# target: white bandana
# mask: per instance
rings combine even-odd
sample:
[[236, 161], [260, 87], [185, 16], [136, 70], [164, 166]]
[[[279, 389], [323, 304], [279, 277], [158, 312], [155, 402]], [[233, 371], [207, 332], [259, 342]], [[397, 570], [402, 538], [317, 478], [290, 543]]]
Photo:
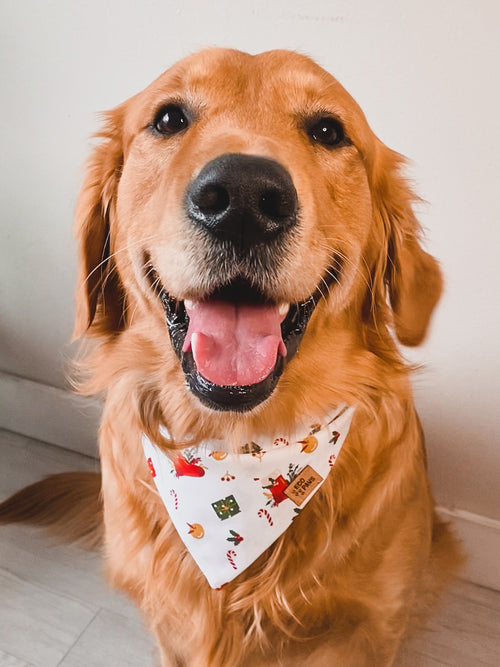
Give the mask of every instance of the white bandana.
[[144, 434], [142, 440], [145, 454], [151, 474], [176, 530], [212, 588], [219, 588], [236, 577], [252, 563], [287, 529], [324, 482], [335, 463], [349, 429], [355, 408], [341, 405], [332, 417], [297, 430], [295, 437], [287, 439], [283, 437], [267, 438], [244, 444], [240, 453], [228, 453], [220, 440], [210, 440], [199, 446], [181, 450], [170, 457], [156, 446]]

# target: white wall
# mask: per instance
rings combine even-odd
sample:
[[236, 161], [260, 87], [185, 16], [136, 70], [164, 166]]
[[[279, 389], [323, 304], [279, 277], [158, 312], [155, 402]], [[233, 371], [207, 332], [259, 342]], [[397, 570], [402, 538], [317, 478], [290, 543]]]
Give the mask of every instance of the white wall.
[[98, 127], [97, 111], [112, 107], [147, 84], [172, 62], [191, 51], [207, 45], [227, 45], [254, 52], [283, 46], [310, 54], [339, 78], [363, 107], [374, 130], [390, 146], [414, 159], [410, 174], [427, 205], [421, 207], [421, 219], [427, 229], [428, 247], [441, 259], [447, 278], [447, 290], [427, 345], [411, 357], [427, 364], [415, 380], [417, 399], [427, 433], [432, 477], [439, 503], [500, 520], [500, 453], [498, 427], [500, 335], [498, 299], [499, 289], [498, 253], [499, 247], [498, 193], [500, 164], [498, 68], [500, 3], [495, 0], [364, 0], [256, 0], [252, 2], [195, 0], [81, 0], [0, 0], [1, 179], [2, 215], [0, 280], [0, 370], [58, 387], [64, 387], [64, 358], [71, 353], [68, 343], [72, 327], [75, 252], [71, 232], [72, 212], [91, 133]]

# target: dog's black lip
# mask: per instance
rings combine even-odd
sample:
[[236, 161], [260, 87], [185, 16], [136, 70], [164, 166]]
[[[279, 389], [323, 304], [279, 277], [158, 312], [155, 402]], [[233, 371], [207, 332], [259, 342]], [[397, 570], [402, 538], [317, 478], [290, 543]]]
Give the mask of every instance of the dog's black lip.
[[251, 410], [269, 397], [272, 393], [283, 371], [284, 365], [284, 357], [278, 356], [275, 366], [269, 375], [261, 382], [251, 385], [217, 385], [204, 378], [198, 371], [191, 351], [182, 354], [181, 363], [190, 389], [205, 406], [217, 411], [230, 411], [242, 413]]
[[[335, 256], [330, 267], [321, 281], [321, 286], [306, 300], [290, 304], [287, 315], [281, 324], [282, 338], [287, 350], [286, 358], [278, 354], [276, 363], [270, 374], [261, 382], [251, 385], [236, 386], [228, 385], [217, 385], [204, 378], [198, 371], [191, 351], [183, 352], [183, 344], [188, 329], [189, 319], [183, 303], [168, 294], [161, 282], [159, 275], [151, 261], [150, 254], [145, 252], [143, 267], [151, 287], [161, 301], [165, 312], [171, 343], [181, 363], [189, 388], [203, 404], [214, 410], [222, 411], [245, 412], [255, 408], [272, 394], [286, 365], [296, 353], [316, 305], [329, 291], [332, 284], [338, 282], [342, 264], [342, 260]], [[238, 293], [253, 293], [254, 301], [265, 302], [265, 296], [239, 280], [237, 287]], [[231, 287], [226, 285], [212, 291], [210, 296], [219, 298], [230, 293]]]

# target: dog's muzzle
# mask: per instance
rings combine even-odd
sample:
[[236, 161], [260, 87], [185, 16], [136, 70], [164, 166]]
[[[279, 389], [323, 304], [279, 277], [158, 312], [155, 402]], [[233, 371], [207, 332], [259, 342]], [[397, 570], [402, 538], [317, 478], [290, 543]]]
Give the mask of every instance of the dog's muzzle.
[[199, 267], [211, 285], [203, 296], [196, 301], [176, 299], [165, 289], [148, 253], [144, 257], [144, 270], [151, 286], [163, 303], [172, 345], [180, 360], [189, 388], [200, 401], [212, 409], [245, 412], [259, 405], [272, 394], [285, 367], [297, 350], [316, 305], [333, 282], [337, 282], [342, 266], [341, 257], [334, 256], [316, 291], [303, 301], [292, 303], [278, 303], [271, 292], [269, 277], [298, 227], [299, 206], [297, 193], [290, 175], [284, 167], [275, 161], [264, 157], [241, 154], [225, 154], [207, 163], [187, 189], [184, 201], [186, 215], [197, 236], [202, 235], [211, 259]]

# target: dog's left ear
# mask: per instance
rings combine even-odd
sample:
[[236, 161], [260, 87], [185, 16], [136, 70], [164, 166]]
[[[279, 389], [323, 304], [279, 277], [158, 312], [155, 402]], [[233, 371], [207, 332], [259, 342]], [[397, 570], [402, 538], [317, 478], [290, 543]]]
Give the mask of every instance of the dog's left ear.
[[381, 278], [385, 283], [393, 313], [394, 329], [400, 342], [408, 346], [416, 346], [423, 342], [427, 332], [431, 316], [441, 294], [443, 283], [441, 271], [438, 262], [421, 247], [420, 240], [421, 228], [412, 210], [412, 205], [416, 199], [411, 189], [401, 174], [401, 169], [404, 159], [377, 140], [376, 158], [372, 166], [371, 182], [376, 221], [383, 230], [385, 240], [383, 252], [386, 257], [380, 258], [379, 265], [384, 267]]
[[76, 298], [76, 314], [73, 338], [77, 338], [86, 333], [113, 334], [121, 330], [124, 325], [126, 308], [124, 291], [119, 279], [111, 253], [110, 223], [114, 212], [116, 196], [123, 160], [121, 107], [106, 114], [106, 123], [102, 131], [96, 134], [101, 141], [93, 150], [87, 165], [86, 174], [78, 201], [75, 218], [75, 230], [79, 251], [79, 275]]

